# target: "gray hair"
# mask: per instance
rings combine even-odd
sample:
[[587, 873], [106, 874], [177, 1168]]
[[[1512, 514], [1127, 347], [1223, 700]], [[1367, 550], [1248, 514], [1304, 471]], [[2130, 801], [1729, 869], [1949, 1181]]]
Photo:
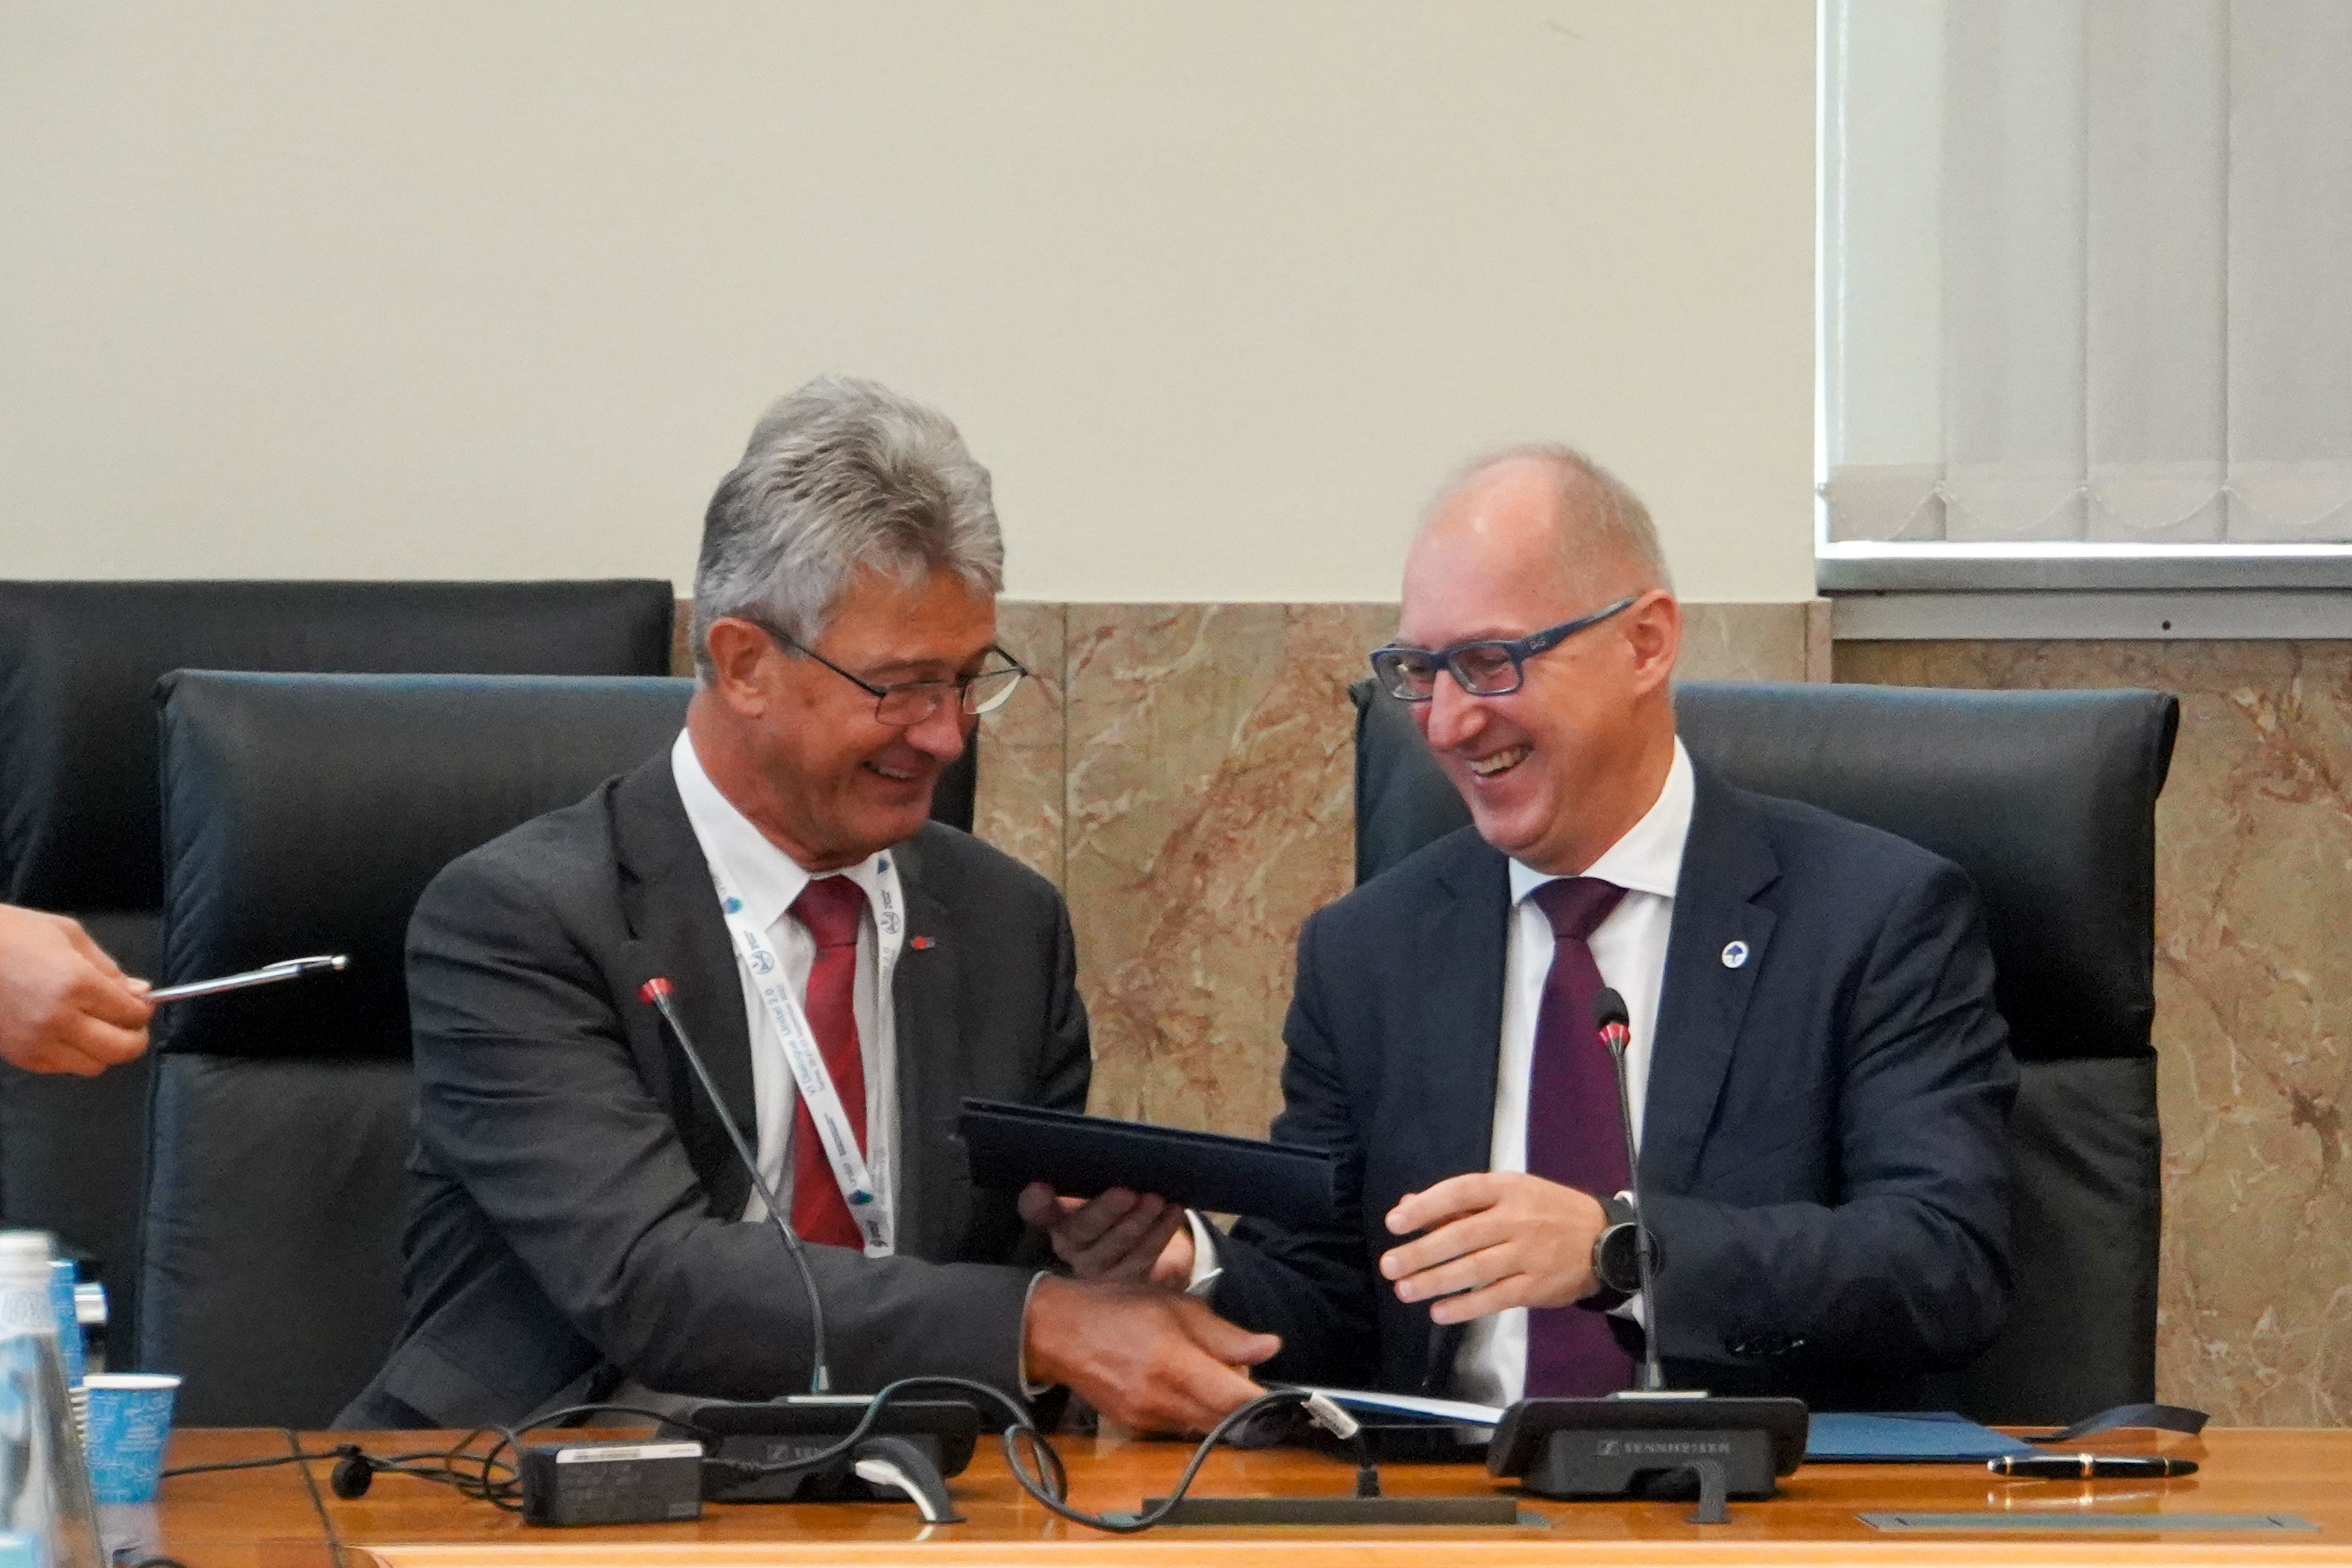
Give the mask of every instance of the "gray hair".
[[1673, 590], [1672, 577], [1652, 518], [1645, 505], [1617, 476], [1575, 448], [1560, 443], [1537, 442], [1507, 447], [1479, 457], [1457, 470], [1436, 493], [1423, 512], [1423, 527], [1471, 480], [1501, 463], [1529, 458], [1549, 463], [1559, 477], [1565, 545], [1580, 565], [1585, 545], [1596, 547], [1599, 553], [1622, 555], [1650, 580], [1641, 586]]
[[774, 402], [759, 421], [740, 463], [719, 484], [708, 508], [695, 583], [693, 647], [698, 674], [710, 679], [708, 628], [719, 616], [743, 616], [764, 621], [804, 647], [817, 640], [856, 569], [873, 567], [911, 588], [934, 572], [950, 571], [977, 594], [1002, 592], [1003, 551], [987, 470], [970, 455], [953, 424], [939, 412], [872, 382], [827, 374]]

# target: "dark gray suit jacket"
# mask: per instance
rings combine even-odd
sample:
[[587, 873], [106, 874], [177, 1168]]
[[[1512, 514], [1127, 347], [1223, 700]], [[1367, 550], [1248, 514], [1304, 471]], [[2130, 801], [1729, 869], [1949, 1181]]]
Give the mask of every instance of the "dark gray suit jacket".
[[[1996, 1332], [2009, 1300], [2010, 1174], [2003, 1123], [2016, 1083], [1975, 890], [1958, 868], [1905, 840], [1796, 803], [1737, 791], [1701, 766], [1675, 909], [1648, 1082], [1641, 1173], [1664, 1257], [1655, 1302], [1671, 1382], [1727, 1393], [1796, 1393], [1826, 1408], [1896, 1408], [1951, 1401], [1925, 1373], [1963, 1362]], [[1509, 901], [1507, 859], [1465, 828], [1419, 852], [1312, 917], [1301, 936], [1276, 1138], [1340, 1152], [1344, 1214], [1338, 1226], [1309, 1232], [1245, 1221], [1221, 1253], [1218, 1311], [1286, 1342], [1264, 1375], [1438, 1394], [1446, 1390], [1463, 1331], [1433, 1329], [1425, 1306], [1400, 1303], [1370, 1263], [1394, 1244], [1381, 1219], [1398, 1198], [1454, 1174], [1488, 1169]], [[1721, 958], [1735, 940], [1749, 949], [1738, 968]]]
[[[385, 1366], [337, 1425], [502, 1423], [607, 1389], [625, 1376], [667, 1393], [761, 1399], [806, 1389], [812, 1348], [803, 1291], [770, 1225], [740, 1222], [750, 1184], [691, 1068], [637, 988], [655, 974], [673, 981], [677, 1006], [746, 1137], [756, 1144], [747, 1016], [716, 893], [664, 753], [572, 806], [534, 820], [452, 863], [427, 889], [410, 924], [407, 960], [417, 1079], [415, 1205], [406, 1240], [405, 1322]], [[909, 925], [893, 985], [898, 1059], [898, 1257], [869, 1260], [853, 1249], [811, 1246], [809, 1260], [825, 1300], [835, 1386], [862, 1392], [911, 1373], [961, 1375], [1016, 1391], [1021, 1316], [1038, 1252], [1005, 1194], [974, 1192], [955, 1127], [967, 1094], [1083, 1110], [1090, 1070], [1067, 910], [1050, 883], [971, 837], [934, 824], [896, 849]]]

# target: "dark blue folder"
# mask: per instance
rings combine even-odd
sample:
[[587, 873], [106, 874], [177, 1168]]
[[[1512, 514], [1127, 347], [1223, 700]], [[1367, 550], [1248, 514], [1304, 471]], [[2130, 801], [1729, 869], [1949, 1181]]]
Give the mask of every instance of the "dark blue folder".
[[1033, 1182], [1045, 1182], [1066, 1196], [1091, 1197], [1114, 1187], [1157, 1195], [1179, 1205], [1212, 1213], [1245, 1214], [1294, 1225], [1328, 1224], [1337, 1215], [1337, 1159], [1326, 1151], [969, 1098], [963, 1101], [959, 1131], [966, 1144], [973, 1183], [983, 1188], [1014, 1190]]
[[1949, 1412], [1891, 1414], [1816, 1413], [1811, 1418], [1806, 1451], [1807, 1462], [1924, 1463], [1983, 1461], [2002, 1456], [2035, 1453], [2032, 1446]]

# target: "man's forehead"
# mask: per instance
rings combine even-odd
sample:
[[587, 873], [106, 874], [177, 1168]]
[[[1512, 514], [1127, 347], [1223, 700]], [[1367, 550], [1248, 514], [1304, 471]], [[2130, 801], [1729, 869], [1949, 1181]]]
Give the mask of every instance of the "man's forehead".
[[1558, 533], [1546, 531], [1518, 531], [1487, 525], [1440, 526], [1426, 531], [1409, 556], [1402, 589], [1402, 622], [1411, 628], [1428, 622], [1431, 631], [1454, 638], [1492, 635], [1534, 616], [1533, 625], [1546, 625], [1572, 612], [1576, 584]]
[[854, 584], [837, 603], [816, 639], [818, 649], [869, 679], [890, 679], [916, 674], [927, 679], [958, 671], [982, 658], [996, 638], [994, 595], [953, 583], [943, 584], [937, 577], [911, 591], [886, 583]]

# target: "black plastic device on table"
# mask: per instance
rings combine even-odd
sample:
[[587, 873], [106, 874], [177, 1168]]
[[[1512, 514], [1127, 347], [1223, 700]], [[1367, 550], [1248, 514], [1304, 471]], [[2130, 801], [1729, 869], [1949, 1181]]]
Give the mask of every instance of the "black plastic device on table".
[[[1803, 1402], [1793, 1398], [1715, 1398], [1703, 1392], [1664, 1389], [1654, 1328], [1659, 1303], [1652, 1283], [1653, 1246], [1633, 1247], [1651, 1329], [1634, 1391], [1602, 1397], [1523, 1399], [1507, 1409], [1489, 1447], [1489, 1473], [1517, 1479], [1524, 1489], [1542, 1496], [1572, 1499], [1697, 1495], [1694, 1523], [1727, 1523], [1727, 1498], [1769, 1498], [1802, 1459], [1811, 1415]], [[1595, 997], [1594, 1026], [1611, 1049], [1623, 1115], [1636, 1224], [1642, 1209], [1638, 1152], [1633, 1144], [1627, 1070], [1628, 1011], [1619, 992], [1604, 986]]]
[[[860, 1454], [845, 1455], [822, 1468], [800, 1472], [766, 1469], [810, 1458], [837, 1443], [865, 1413], [869, 1400], [857, 1394], [754, 1403], [708, 1401], [686, 1406], [663, 1429], [664, 1436], [704, 1436], [709, 1459], [702, 1495], [710, 1501], [884, 1501], [872, 1482], [857, 1474]], [[951, 1399], [895, 1402], [884, 1409], [872, 1437], [902, 1439], [941, 1479], [960, 1474], [971, 1460], [981, 1419], [973, 1405]]]

